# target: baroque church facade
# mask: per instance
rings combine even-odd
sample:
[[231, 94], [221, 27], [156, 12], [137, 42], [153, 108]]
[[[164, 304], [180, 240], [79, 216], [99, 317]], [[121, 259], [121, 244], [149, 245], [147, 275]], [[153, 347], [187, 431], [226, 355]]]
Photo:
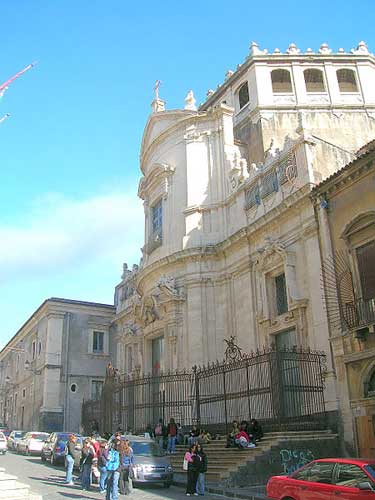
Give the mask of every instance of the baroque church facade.
[[144, 204], [145, 227], [142, 263], [130, 270], [125, 263], [122, 278], [115, 291], [116, 314], [111, 339], [115, 366], [124, 374], [149, 373], [187, 368], [223, 359], [226, 339], [233, 336], [245, 353], [273, 344], [277, 347], [303, 346], [325, 351], [328, 359], [325, 397], [328, 411], [338, 409], [328, 324], [321, 282], [321, 253], [318, 218], [310, 198], [311, 190], [354, 158], [355, 151], [375, 137], [375, 59], [362, 41], [354, 50], [333, 52], [325, 43], [315, 52], [310, 48], [304, 53], [292, 43], [284, 53], [277, 49], [272, 54], [252, 42], [249, 55], [236, 71], [227, 71], [225, 81], [214, 91], [209, 89], [206, 101], [197, 109], [192, 91], [186, 96], [184, 109], [167, 110], [157, 91], [143, 136], [140, 157], [141, 178], [138, 193]]

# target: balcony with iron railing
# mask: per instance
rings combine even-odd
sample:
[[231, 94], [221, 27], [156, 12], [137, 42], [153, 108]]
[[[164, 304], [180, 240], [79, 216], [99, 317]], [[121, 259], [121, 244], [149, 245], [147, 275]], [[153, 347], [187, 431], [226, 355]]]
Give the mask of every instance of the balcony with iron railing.
[[351, 329], [365, 328], [373, 324], [375, 325], [375, 297], [366, 300], [359, 298], [352, 302], [343, 304], [342, 309], [343, 318], [347, 327]]

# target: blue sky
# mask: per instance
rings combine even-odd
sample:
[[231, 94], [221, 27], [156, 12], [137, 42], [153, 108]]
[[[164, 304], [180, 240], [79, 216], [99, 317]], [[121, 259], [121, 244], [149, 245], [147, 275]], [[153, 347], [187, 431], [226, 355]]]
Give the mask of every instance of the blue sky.
[[1, 83], [32, 61], [39, 60], [38, 65], [13, 84], [0, 102], [0, 116], [8, 111], [12, 116], [0, 126], [0, 241], [0, 347], [8, 340], [46, 298], [52, 296], [112, 303], [115, 284], [119, 281], [123, 262], [138, 263], [143, 242], [142, 206], [136, 196], [139, 177], [138, 156], [143, 129], [149, 113], [154, 81], [159, 78], [163, 83], [159, 93], [167, 102], [167, 109], [183, 107], [187, 90], [193, 89], [198, 102], [203, 102], [207, 88], [214, 88], [223, 81], [227, 69], [234, 69], [247, 55], [250, 42], [255, 39], [262, 48], [285, 50], [292, 41], [304, 50], [309, 46], [316, 50], [325, 41], [335, 50], [343, 46], [347, 51], [364, 38], [371, 51], [375, 51], [374, 0], [362, 0], [359, 5], [349, 1], [240, 1], [234, 3], [208, 0], [204, 2], [127, 2], [123, 0], [79, 0], [69, 1], [14, 0], [1, 5], [1, 30], [0, 77]]

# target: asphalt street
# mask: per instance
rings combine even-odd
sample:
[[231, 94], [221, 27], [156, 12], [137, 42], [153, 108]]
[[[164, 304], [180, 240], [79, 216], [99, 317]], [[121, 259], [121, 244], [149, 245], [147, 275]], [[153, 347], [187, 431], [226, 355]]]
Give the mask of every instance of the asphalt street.
[[[9, 452], [5, 455], [0, 456], [0, 467], [4, 467], [7, 473], [12, 474], [17, 476], [19, 481], [30, 485], [32, 492], [43, 495], [43, 500], [75, 500], [84, 499], [91, 500], [104, 499], [105, 495], [99, 494], [97, 486], [94, 484], [92, 491], [87, 492], [81, 490], [79, 485], [70, 486], [64, 485], [65, 473], [63, 467], [58, 467], [43, 463], [39, 457], [28, 457]], [[120, 499], [133, 498], [136, 500], [181, 500], [187, 498], [184, 492], [181, 488], [172, 487], [168, 489], [156, 486], [148, 486], [140, 488], [134, 488], [129, 496], [119, 496]], [[225, 500], [225, 497], [207, 494], [204, 498], [211, 500]]]

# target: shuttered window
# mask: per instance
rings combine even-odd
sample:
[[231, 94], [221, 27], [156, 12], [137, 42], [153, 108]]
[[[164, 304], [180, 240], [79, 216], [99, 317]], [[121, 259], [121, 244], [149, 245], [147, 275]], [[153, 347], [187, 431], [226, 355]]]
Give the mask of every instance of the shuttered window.
[[363, 300], [369, 300], [375, 298], [375, 241], [371, 242], [358, 248], [357, 249], [357, 260], [360, 280], [362, 295]]

